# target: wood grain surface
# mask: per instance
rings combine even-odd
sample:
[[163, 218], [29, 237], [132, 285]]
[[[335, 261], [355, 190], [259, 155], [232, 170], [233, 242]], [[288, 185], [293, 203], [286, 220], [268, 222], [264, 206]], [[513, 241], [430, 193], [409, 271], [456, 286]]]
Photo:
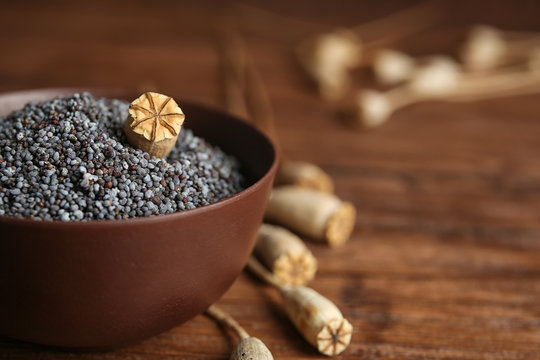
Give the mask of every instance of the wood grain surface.
[[[156, 90], [172, 95], [181, 103], [184, 98], [223, 108], [220, 90], [216, 29], [223, 16], [238, 14], [251, 53], [267, 85], [277, 116], [278, 136], [288, 157], [317, 163], [333, 176], [338, 196], [353, 202], [358, 210], [356, 230], [347, 245], [335, 250], [309, 243], [320, 262], [320, 271], [311, 286], [336, 302], [355, 327], [352, 344], [340, 359], [540, 359], [540, 95], [464, 104], [428, 103], [412, 106], [396, 114], [389, 123], [371, 131], [355, 132], [335, 119], [333, 107], [319, 100], [294, 61], [292, 47], [306, 36], [340, 25], [353, 25], [408, 5], [403, 2], [312, 2], [293, 0], [251, 3], [151, 1], [33, 2], [2, 2], [0, 9], [0, 92], [34, 88], [78, 86]], [[112, 352], [72, 354], [0, 337], [0, 359], [111, 359], [227, 359], [231, 351], [232, 339], [206, 317], [201, 316], [142, 343]], [[486, 22], [514, 29], [539, 30], [539, 1], [440, 2], [445, 10], [437, 25], [395, 45], [415, 53], [454, 53], [467, 25]], [[275, 292], [244, 273], [219, 303], [253, 335], [263, 339], [277, 359], [321, 358], [288, 323]], [[358, 72], [355, 79], [369, 85], [369, 74]], [[281, 15], [258, 11], [262, 7]]]

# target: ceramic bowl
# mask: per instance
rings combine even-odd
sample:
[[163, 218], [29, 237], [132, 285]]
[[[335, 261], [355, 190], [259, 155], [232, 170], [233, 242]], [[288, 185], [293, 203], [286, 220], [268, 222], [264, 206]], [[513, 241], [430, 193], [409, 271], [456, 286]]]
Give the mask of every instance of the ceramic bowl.
[[[0, 334], [29, 342], [64, 348], [93, 349], [108, 349], [136, 342], [174, 327], [199, 314], [222, 296], [242, 270], [253, 247], [277, 167], [276, 149], [269, 139], [250, 125], [225, 113], [202, 106], [181, 102], [189, 126], [194, 132], [240, 160], [247, 187], [238, 194], [210, 205], [171, 214], [132, 219], [79, 222], [40, 221], [0, 216]], [[52, 89], [0, 94], [0, 117], [30, 101], [43, 100], [58, 95], [73, 93], [74, 89]], [[139, 95], [94, 89], [94, 96], [112, 97], [131, 101]]]

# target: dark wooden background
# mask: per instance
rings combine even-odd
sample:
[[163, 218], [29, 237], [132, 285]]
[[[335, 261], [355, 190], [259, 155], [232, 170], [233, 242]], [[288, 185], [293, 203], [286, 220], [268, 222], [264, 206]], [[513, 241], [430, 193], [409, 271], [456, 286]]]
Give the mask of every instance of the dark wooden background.
[[[287, 1], [248, 3], [285, 15], [271, 18], [247, 7], [223, 2], [128, 1], [2, 2], [0, 8], [0, 92], [34, 88], [76, 86], [159, 90], [180, 100], [188, 99], [223, 108], [215, 33], [220, 18], [231, 12], [240, 13], [247, 42], [269, 90], [275, 108], [279, 136], [287, 156], [317, 163], [334, 177], [339, 197], [353, 201], [358, 208], [357, 227], [349, 243], [335, 251], [318, 245], [310, 245], [320, 262], [320, 270], [312, 286], [335, 301], [355, 326], [352, 344], [341, 359], [539, 359], [540, 346], [540, 95], [469, 104], [428, 103], [407, 108], [395, 115], [389, 123], [372, 131], [356, 132], [334, 119], [332, 107], [318, 99], [293, 60], [292, 47], [304, 37], [338, 25], [352, 25], [406, 6], [404, 2], [344, 1]], [[0, 359], [227, 359], [232, 342], [207, 318], [200, 316], [187, 323], [137, 345], [104, 354], [68, 354], [0, 337]], [[435, 27], [403, 41], [398, 47], [417, 53], [453, 53], [468, 24], [486, 22], [514, 29], [540, 29], [540, 3], [531, 1], [502, 1], [450, 2], [440, 3], [448, 9]], [[219, 303], [255, 336], [262, 338], [278, 360], [322, 357], [302, 340], [280, 310], [274, 293], [247, 275], [242, 275]], [[357, 73], [359, 82], [367, 74]]]

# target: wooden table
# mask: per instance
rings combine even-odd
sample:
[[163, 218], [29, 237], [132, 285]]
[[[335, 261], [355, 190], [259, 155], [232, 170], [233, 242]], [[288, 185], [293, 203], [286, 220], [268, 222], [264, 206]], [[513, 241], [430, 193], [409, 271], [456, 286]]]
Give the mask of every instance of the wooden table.
[[[214, 26], [226, 11], [242, 12], [247, 42], [269, 90], [275, 108], [279, 137], [287, 156], [317, 163], [333, 176], [339, 197], [353, 201], [358, 210], [357, 227], [348, 244], [335, 250], [310, 243], [321, 265], [313, 287], [336, 302], [354, 325], [353, 342], [341, 359], [540, 359], [540, 96], [530, 96], [467, 104], [424, 103], [398, 112], [387, 125], [362, 133], [347, 128], [334, 118], [332, 106], [320, 101], [293, 60], [291, 47], [305, 36], [317, 30], [357, 23], [405, 6], [399, 2], [303, 2], [290, 0], [256, 4], [286, 16], [281, 22], [250, 8], [215, 2], [180, 3], [171, 1], [141, 2], [64, 2], [53, 4], [17, 2], [3, 3], [0, 12], [0, 92], [43, 87], [76, 86], [154, 89], [182, 98], [222, 107]], [[108, 353], [71, 354], [0, 338], [0, 359], [226, 359], [231, 351], [232, 341], [210, 320], [202, 316], [136, 345]], [[272, 290], [265, 287], [250, 276], [242, 275], [220, 302], [252, 335], [263, 338], [277, 359], [321, 358], [287, 321]], [[456, 44], [467, 24], [487, 22], [517, 29], [538, 29], [539, 2], [489, 2], [442, 2], [448, 9], [436, 27], [400, 42], [400, 47], [419, 53], [455, 52]], [[357, 73], [359, 80], [367, 74]]]

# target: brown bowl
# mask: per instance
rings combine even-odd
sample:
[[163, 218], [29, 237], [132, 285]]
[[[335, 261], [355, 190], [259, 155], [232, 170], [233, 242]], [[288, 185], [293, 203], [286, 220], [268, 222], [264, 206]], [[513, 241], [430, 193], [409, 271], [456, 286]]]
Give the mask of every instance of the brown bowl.
[[[80, 222], [39, 221], [0, 216], [0, 334], [29, 342], [65, 348], [108, 349], [132, 343], [167, 330], [201, 313], [227, 290], [241, 271], [253, 247], [257, 229], [261, 222], [277, 166], [276, 150], [271, 141], [251, 126], [227, 114], [201, 106], [183, 102], [182, 107], [187, 115], [186, 123], [194, 132], [240, 160], [243, 174], [248, 180], [248, 187], [238, 194], [213, 204], [172, 214], [133, 219]], [[4, 115], [28, 102], [74, 92], [73, 89], [52, 89], [13, 93], [0, 95], [0, 115]], [[137, 94], [90, 90], [94, 95], [132, 100]]]

